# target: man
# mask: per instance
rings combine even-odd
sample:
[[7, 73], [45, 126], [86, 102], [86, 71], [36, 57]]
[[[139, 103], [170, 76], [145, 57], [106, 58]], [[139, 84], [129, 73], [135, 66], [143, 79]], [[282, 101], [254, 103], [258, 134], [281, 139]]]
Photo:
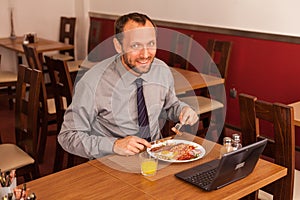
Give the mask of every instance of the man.
[[[113, 40], [115, 48], [118, 54], [101, 62], [88, 71], [76, 85], [75, 91], [72, 103], [66, 111], [62, 128], [58, 137], [58, 141], [65, 150], [69, 152], [83, 157], [94, 158], [114, 153], [121, 155], [133, 155], [138, 153], [146, 147], [151, 147], [150, 140], [155, 140], [161, 137], [159, 126], [159, 117], [162, 112], [166, 114], [168, 118], [174, 121], [179, 121], [184, 124], [192, 125], [198, 121], [198, 116], [189, 106], [179, 101], [176, 96], [174, 88], [174, 80], [169, 68], [165, 63], [155, 58], [156, 50], [156, 29], [154, 24], [148, 16], [137, 13], [131, 13], [118, 18], [115, 23], [115, 30], [116, 34]], [[141, 80], [143, 89], [142, 91], [146, 108], [141, 110], [146, 110], [147, 119], [145, 127], [140, 126], [140, 111], [137, 105], [137, 91], [140, 86], [137, 86], [137, 79]], [[148, 141], [144, 135], [143, 128], [147, 129]]]

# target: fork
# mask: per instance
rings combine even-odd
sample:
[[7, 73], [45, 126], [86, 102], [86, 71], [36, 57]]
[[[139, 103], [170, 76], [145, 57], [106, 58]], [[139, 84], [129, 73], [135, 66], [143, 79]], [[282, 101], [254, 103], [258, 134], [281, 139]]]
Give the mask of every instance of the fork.
[[179, 123], [175, 123], [177, 124], [174, 126], [178, 131], [182, 128], [183, 124]]
[[182, 135], [182, 133], [180, 131], [181, 127], [182, 129], [183, 124], [179, 123], [176, 123], [174, 127], [171, 128], [172, 132], [173, 131], [178, 135]]
[[170, 129], [175, 132], [177, 135], [181, 136], [182, 135], [182, 131], [181, 133], [180, 130], [185, 123], [186, 125], [187, 120], [188, 122], [189, 117], [190, 116], [188, 116], [185, 121], [186, 122], [180, 123], [180, 122], [175, 124], [175, 126]]

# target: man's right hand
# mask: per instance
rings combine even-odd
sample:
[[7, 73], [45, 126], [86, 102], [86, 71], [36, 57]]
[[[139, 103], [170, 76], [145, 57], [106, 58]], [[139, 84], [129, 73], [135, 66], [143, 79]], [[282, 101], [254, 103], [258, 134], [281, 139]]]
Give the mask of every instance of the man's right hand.
[[144, 139], [140, 138], [136, 136], [127, 136], [127, 137], [120, 139], [116, 140], [114, 144], [113, 150], [116, 154], [123, 155], [134, 155], [142, 151], [146, 148], [150, 148], [151, 146], [151, 144], [147, 141]]

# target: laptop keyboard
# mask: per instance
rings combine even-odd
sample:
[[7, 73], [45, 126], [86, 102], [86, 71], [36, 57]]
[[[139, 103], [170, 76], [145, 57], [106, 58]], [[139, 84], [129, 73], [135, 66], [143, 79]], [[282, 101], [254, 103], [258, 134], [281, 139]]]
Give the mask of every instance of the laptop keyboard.
[[203, 172], [194, 174], [193, 176], [187, 178], [186, 180], [200, 187], [204, 187], [211, 183], [214, 178], [215, 175], [217, 171], [217, 168], [216, 168]]

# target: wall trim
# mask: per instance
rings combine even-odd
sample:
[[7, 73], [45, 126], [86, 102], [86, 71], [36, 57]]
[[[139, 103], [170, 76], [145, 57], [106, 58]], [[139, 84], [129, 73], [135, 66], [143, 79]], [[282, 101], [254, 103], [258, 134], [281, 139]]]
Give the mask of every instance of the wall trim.
[[[266, 33], [250, 31], [246, 31], [233, 29], [216, 27], [207, 26], [201, 25], [191, 24], [175, 22], [158, 20], [152, 20], [159, 26], [161, 26], [173, 28], [177, 28], [191, 30], [196, 31], [205, 32], [235, 36], [251, 38], [258, 39], [275, 41], [280, 42], [284, 42], [291, 43], [300, 44], [300, 37], [296, 36], [281, 35], [279, 34]], [[96, 12], [89, 12], [89, 16], [91, 17], [108, 19], [110, 20], [114, 20], [118, 18], [118, 15], [100, 13]]]

